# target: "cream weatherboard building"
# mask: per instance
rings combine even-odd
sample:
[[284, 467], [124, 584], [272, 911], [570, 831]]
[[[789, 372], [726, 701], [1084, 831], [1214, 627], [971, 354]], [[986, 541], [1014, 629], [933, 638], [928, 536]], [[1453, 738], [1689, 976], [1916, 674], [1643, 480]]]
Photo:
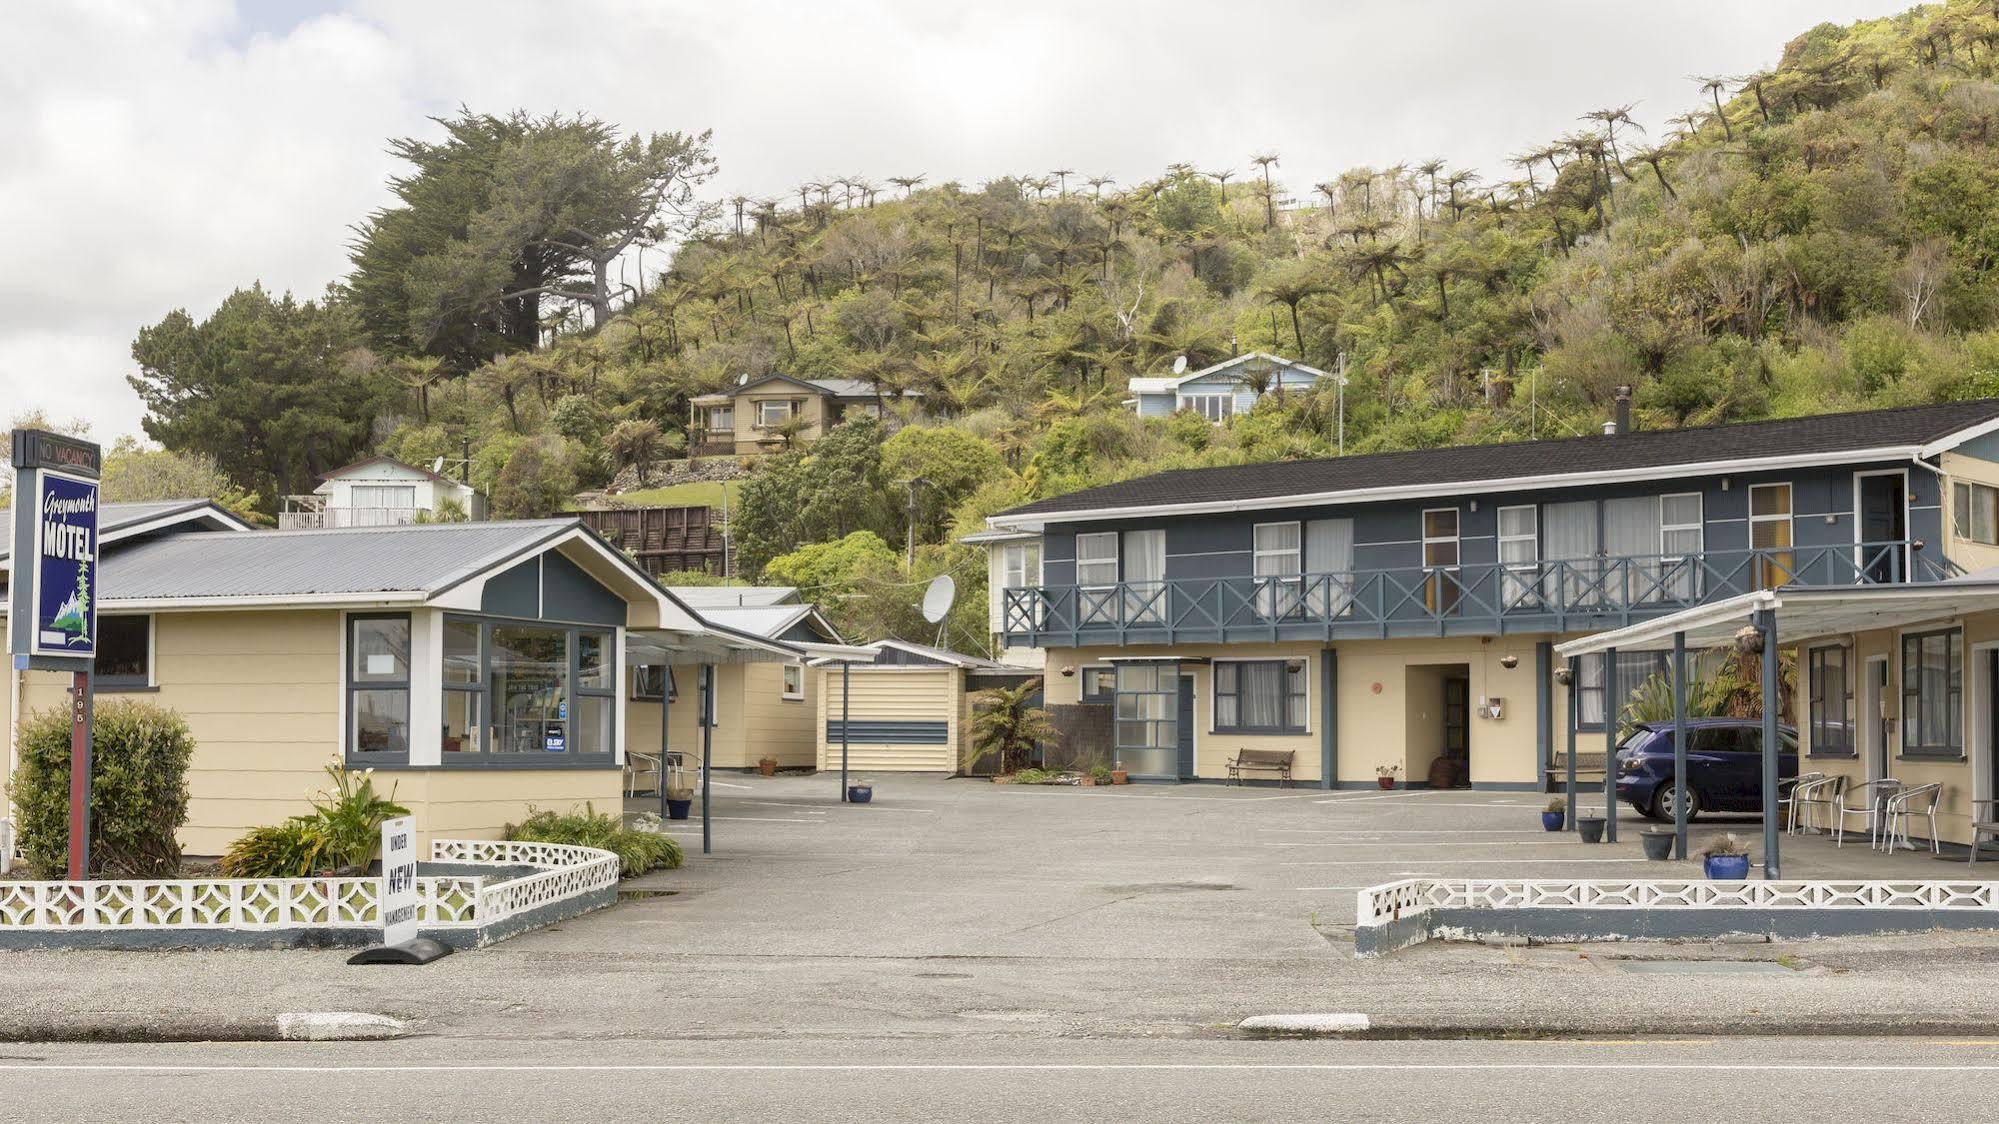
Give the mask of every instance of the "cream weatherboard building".
[[970, 770], [973, 748], [969, 731], [980, 691], [997, 686], [1011, 686], [1038, 678], [1036, 674], [963, 653], [886, 638], [864, 646], [874, 655], [871, 662], [856, 666], [846, 661], [815, 659], [813, 669], [820, 701], [817, 718], [817, 768], [838, 772], [844, 761], [849, 771], [958, 773]]
[[[721, 455], [752, 456], [812, 444], [851, 410], [880, 414], [882, 398], [876, 387], [860, 380], [841, 378], [800, 378], [774, 373], [742, 382], [723, 391], [690, 398], [689, 456]], [[902, 391], [900, 397], [919, 398], [917, 391]]]
[[[972, 540], [992, 552], [992, 629], [1002, 662], [1045, 665], [1048, 703], [1110, 707], [1110, 752], [1131, 774], [1158, 779], [1219, 779], [1242, 749], [1289, 754], [1293, 779], [1328, 787], [1372, 786], [1382, 770], [1406, 784], [1541, 790], [1565, 767], [1568, 690], [1554, 682], [1555, 645], [1763, 589], [1925, 588], [1999, 560], [1999, 399], [1673, 431], [1635, 432], [1620, 421], [1604, 436], [1170, 472], [1041, 500], [995, 516]], [[1583, 767], [1601, 769], [1604, 727], [1634, 689], [1665, 667], [1658, 642], [1581, 659], [1574, 687]], [[1878, 654], [1880, 643], [1863, 639], [1851, 657], [1855, 676]]]
[[[184, 847], [194, 855], [217, 854], [243, 831], [299, 813], [325, 784], [328, 761], [373, 768], [415, 814], [421, 836], [494, 837], [533, 808], [620, 807], [629, 711], [625, 682], [637, 662], [722, 666], [763, 661], [797, 664], [809, 651], [706, 622], [575, 519], [295, 531], [254, 531], [204, 503], [163, 515], [106, 505], [100, 573], [99, 700], [131, 693], [184, 715], [196, 739]], [[0, 715], [11, 729], [20, 713], [65, 705], [66, 683], [55, 675], [12, 673]], [[724, 708], [717, 721], [741, 720]]]

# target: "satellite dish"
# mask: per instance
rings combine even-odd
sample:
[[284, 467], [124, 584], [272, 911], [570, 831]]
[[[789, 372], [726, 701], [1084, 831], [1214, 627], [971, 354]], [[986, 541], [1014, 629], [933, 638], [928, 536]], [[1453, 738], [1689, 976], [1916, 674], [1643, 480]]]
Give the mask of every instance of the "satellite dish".
[[1188, 358], [1183, 354], [1176, 357], [1173, 367], [1173, 374], [1178, 375], [1184, 373], [1188, 365]]
[[434, 460], [432, 467], [432, 473], [441, 474], [444, 466], [445, 458], [441, 455]]
[[950, 610], [955, 600], [956, 589], [954, 580], [948, 575], [939, 575], [929, 583], [922, 601], [922, 613], [927, 622], [935, 624], [941, 622]]

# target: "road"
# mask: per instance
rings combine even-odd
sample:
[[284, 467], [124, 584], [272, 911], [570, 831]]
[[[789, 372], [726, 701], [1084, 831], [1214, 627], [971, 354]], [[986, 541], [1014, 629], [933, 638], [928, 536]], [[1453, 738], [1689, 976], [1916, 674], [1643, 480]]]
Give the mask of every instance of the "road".
[[1010, 1043], [992, 1052], [956, 1043], [742, 1041], [698, 1044], [415, 1039], [389, 1043], [14, 1046], [0, 1062], [0, 1115], [13, 1120], [558, 1120], [681, 1119], [1234, 1120], [1446, 1121], [1450, 1120], [1683, 1121], [1707, 1117], [1812, 1119], [1829, 1112], [1850, 1120], [1986, 1121], [1999, 1086], [1999, 1040], [1783, 1038], [1489, 1041], [1251, 1041], [1218, 1036], [1204, 1041]]

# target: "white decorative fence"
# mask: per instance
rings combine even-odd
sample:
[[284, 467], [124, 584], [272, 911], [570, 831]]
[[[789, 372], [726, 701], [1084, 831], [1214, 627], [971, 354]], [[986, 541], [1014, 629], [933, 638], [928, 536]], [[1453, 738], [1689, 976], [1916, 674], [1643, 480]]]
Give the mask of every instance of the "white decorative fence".
[[[1608, 911], [1612, 917], [1652, 913], [1653, 919], [1741, 911], [1756, 915], [1789, 915], [1881, 911], [1884, 932], [1907, 925], [1911, 913], [1939, 914], [1970, 922], [1985, 914], [1999, 928], [1999, 881], [1906, 881], [1610, 880], [1449, 880], [1420, 878], [1397, 881], [1361, 890], [1357, 898], [1356, 946], [1361, 955], [1375, 955], [1427, 940], [1433, 935], [1433, 916], [1440, 913], [1490, 912], [1495, 919], [1525, 911], [1554, 911], [1553, 917]], [[1605, 929], [1603, 939], [1619, 939], [1632, 933]], [[1864, 925], [1847, 925], [1849, 931], [1864, 931]], [[1652, 927], [1670, 932], [1672, 925]]]
[[[227, 931], [253, 933], [291, 930], [378, 928], [380, 877], [130, 880], [0, 882], [0, 933]], [[620, 861], [614, 853], [593, 848], [501, 841], [433, 840], [432, 860], [500, 868], [526, 866], [546, 868], [518, 878], [490, 882], [485, 875], [422, 875], [416, 879], [419, 924], [423, 929], [478, 933], [507, 918], [616, 886]]]

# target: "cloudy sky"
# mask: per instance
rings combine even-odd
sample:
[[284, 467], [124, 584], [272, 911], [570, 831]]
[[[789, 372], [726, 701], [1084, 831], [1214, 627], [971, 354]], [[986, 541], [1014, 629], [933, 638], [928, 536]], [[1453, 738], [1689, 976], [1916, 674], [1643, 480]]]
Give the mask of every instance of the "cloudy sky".
[[1572, 129], [1583, 111], [1630, 101], [1653, 127], [1696, 100], [1688, 74], [1739, 73], [1771, 65], [1785, 40], [1821, 20], [1845, 21], [1909, 6], [1882, 0], [1513, 0], [1294, 0], [697, 0], [462, 0], [40, 0], [8, 8], [0, 45], [0, 423], [31, 408], [90, 420], [99, 440], [139, 431], [140, 407], [125, 382], [133, 333], [178, 306], [203, 316], [232, 288], [256, 281], [309, 296], [343, 275], [348, 226], [385, 201], [385, 137], [436, 133], [426, 118], [455, 108], [587, 111], [632, 130], [715, 130], [721, 193], [782, 194], [802, 180], [836, 174], [976, 180], [1064, 167], [1136, 181], [1175, 161], [1242, 170], [1257, 150], [1280, 151], [1282, 177], [1301, 193], [1346, 167], [1436, 156], [1503, 174], [1506, 154]]

